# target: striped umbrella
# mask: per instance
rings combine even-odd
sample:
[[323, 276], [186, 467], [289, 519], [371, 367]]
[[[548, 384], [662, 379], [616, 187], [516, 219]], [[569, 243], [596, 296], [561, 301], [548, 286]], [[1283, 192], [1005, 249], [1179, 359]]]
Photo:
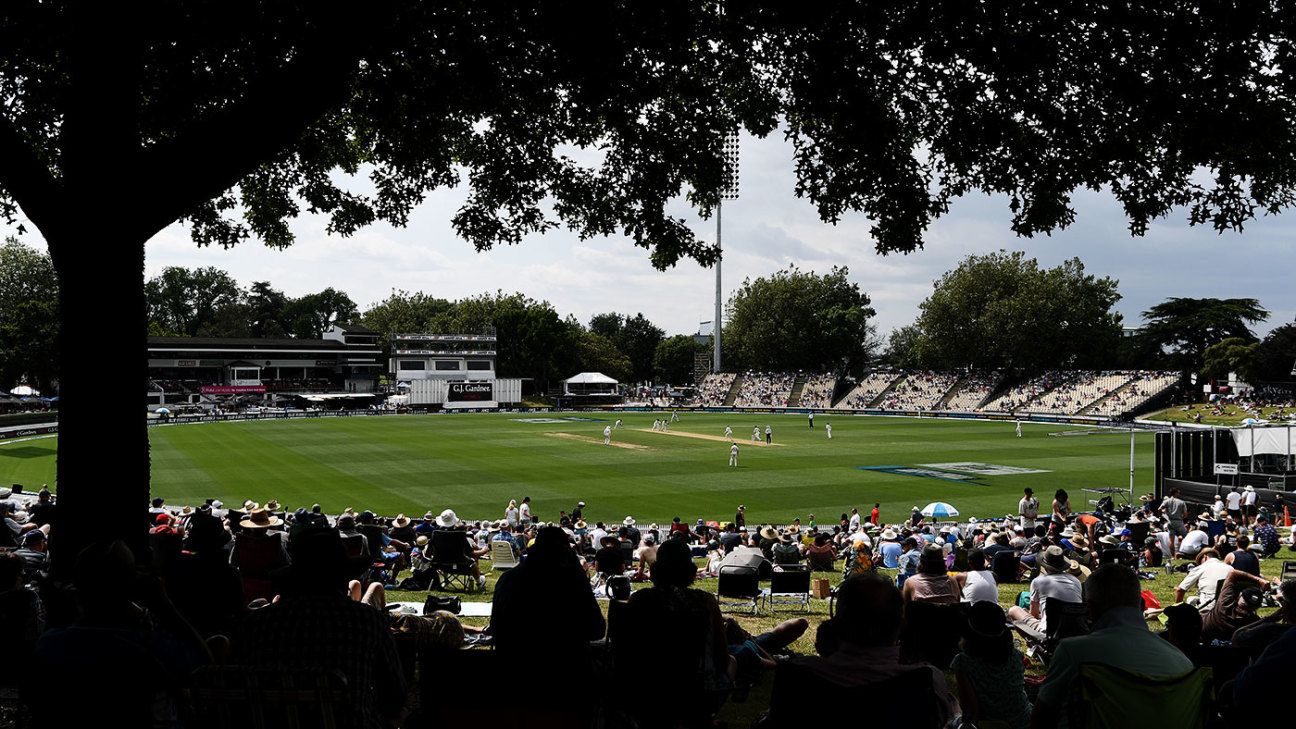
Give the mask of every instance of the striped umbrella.
[[959, 515], [958, 510], [953, 506], [944, 502], [934, 502], [929, 504], [921, 510], [921, 514], [926, 517], [937, 518], [935, 519], [954, 517]]

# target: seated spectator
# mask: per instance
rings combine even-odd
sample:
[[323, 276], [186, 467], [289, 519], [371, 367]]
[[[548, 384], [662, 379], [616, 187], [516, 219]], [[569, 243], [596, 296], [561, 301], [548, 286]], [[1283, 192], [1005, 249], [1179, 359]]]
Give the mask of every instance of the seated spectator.
[[1210, 609], [1203, 614], [1202, 642], [1209, 644], [1215, 641], [1231, 642], [1234, 632], [1259, 620], [1257, 613], [1263, 598], [1263, 589], [1268, 587], [1269, 581], [1234, 568], [1224, 580]]
[[5, 659], [0, 661], [0, 685], [15, 685], [25, 673], [38, 638], [45, 628], [45, 616], [43, 606], [37, 592], [26, 587], [24, 576], [24, 560], [12, 552], [0, 551], [0, 625], [6, 626]]
[[[602, 638], [605, 631], [605, 620], [566, 533], [559, 527], [545, 527], [538, 530], [535, 541], [520, 565], [502, 573], [495, 586], [491, 622], [491, 629], [495, 646], [506, 664], [524, 665], [538, 655], [544, 657], [543, 673], [552, 678], [560, 677], [583, 684], [590, 672], [590, 642]], [[687, 545], [680, 544], [687, 554]]]
[[1280, 609], [1271, 615], [1248, 626], [1240, 628], [1233, 634], [1232, 645], [1248, 651], [1254, 657], [1258, 657], [1265, 647], [1287, 633], [1288, 629], [1296, 625], [1296, 579], [1289, 579], [1282, 582], [1279, 588]]
[[901, 544], [902, 550], [901, 554], [897, 561], [898, 567], [897, 586], [902, 586], [905, 580], [917, 574], [921, 557], [921, 552], [918, 547], [918, 540], [912, 536], [904, 539]]
[[962, 595], [959, 583], [948, 574], [944, 549], [937, 544], [929, 544], [921, 550], [918, 573], [905, 580], [902, 590], [904, 602], [926, 602], [944, 604], [960, 602]]
[[1195, 524], [1190, 527], [1190, 531], [1180, 541], [1175, 554], [1180, 558], [1193, 559], [1204, 549], [1209, 547], [1209, 535], [1197, 525]]
[[644, 610], [644, 615], [670, 615], [677, 619], [687, 614], [705, 615], [706, 626], [700, 626], [704, 644], [697, 682], [701, 689], [709, 694], [725, 691], [733, 685], [737, 670], [737, 661], [730, 654], [726, 641], [725, 625], [715, 595], [691, 587], [697, 572], [687, 545], [679, 540], [669, 540], [658, 549], [657, 562], [652, 574], [652, 587], [636, 591], [630, 598], [630, 604]]
[[236, 623], [246, 611], [247, 602], [238, 575], [229, 562], [223, 550], [226, 533], [219, 519], [199, 510], [189, 521], [185, 538], [186, 550], [175, 554], [168, 560], [159, 574], [165, 581], [169, 595], [179, 611], [205, 639], [218, 635], [229, 635]]
[[1193, 664], [1178, 648], [1150, 632], [1143, 617], [1143, 602], [1138, 575], [1124, 565], [1108, 564], [1096, 569], [1085, 583], [1086, 600], [1093, 628], [1088, 635], [1071, 637], [1061, 642], [1049, 664], [1047, 677], [1040, 689], [1032, 720], [1033, 727], [1068, 727], [1069, 702], [1076, 694], [1072, 685], [1082, 664], [1095, 664], [1113, 667], [1153, 678], [1177, 677], [1193, 669]]
[[639, 563], [638, 572], [644, 575], [649, 574], [652, 564], [655, 562], [658, 549], [657, 543], [657, 538], [653, 533], [643, 535], [640, 548], [635, 552]]
[[279, 519], [263, 509], [257, 508], [249, 511], [246, 517], [239, 521], [240, 530], [236, 536], [229, 556], [230, 564], [237, 569], [243, 586], [245, 599], [249, 602], [256, 599], [272, 599], [276, 592], [271, 576], [288, 565], [291, 561], [282, 533], [270, 530], [281, 523]]
[[1231, 551], [1224, 557], [1223, 562], [1231, 566], [1235, 569], [1259, 577], [1260, 575], [1260, 566], [1259, 557], [1249, 549], [1250, 541], [1247, 535], [1243, 534], [1236, 537], [1236, 548]]
[[1055, 599], [1072, 603], [1084, 603], [1084, 596], [1079, 579], [1071, 572], [1080, 566], [1073, 561], [1067, 560], [1061, 547], [1054, 545], [1041, 552], [1038, 562], [1043, 572], [1030, 583], [1030, 601], [1029, 612], [1015, 605], [1009, 608], [1008, 617], [1018, 627], [1039, 635], [1047, 635], [1047, 601]]
[[1163, 612], [1166, 617], [1166, 630], [1159, 634], [1191, 659], [1196, 659], [1199, 655], [1202, 642], [1202, 614], [1196, 608], [1185, 603], [1167, 606]]
[[968, 553], [968, 571], [956, 576], [962, 595], [962, 601], [972, 603], [981, 601], [998, 602], [998, 588], [993, 572], [988, 569], [988, 564], [984, 553], [979, 550], [974, 550]]
[[835, 570], [836, 551], [832, 544], [828, 535], [824, 533], [817, 533], [814, 538], [814, 542], [806, 548], [807, 563], [812, 571], [821, 572], [831, 572]]
[[1163, 564], [1164, 554], [1161, 549], [1157, 538], [1153, 536], [1149, 536], [1145, 540], [1141, 556], [1141, 563], [1144, 567], [1155, 568], [1159, 567]]
[[432, 540], [433, 560], [438, 563], [453, 564], [462, 568], [470, 568], [473, 577], [481, 588], [485, 588], [486, 580], [480, 569], [479, 560], [489, 555], [489, 547], [478, 547], [469, 535], [453, 510], [445, 509], [437, 519], [439, 529], [433, 533]]
[[785, 533], [780, 536], [778, 541], [771, 548], [772, 562], [777, 565], [792, 565], [799, 564], [801, 559], [801, 552], [791, 533]]
[[1280, 546], [1278, 534], [1266, 515], [1262, 513], [1257, 519], [1254, 534], [1256, 543], [1260, 548], [1262, 556], [1268, 557], [1278, 552]]
[[1239, 727], [1263, 726], [1274, 718], [1275, 700], [1290, 691], [1291, 667], [1296, 661], [1296, 630], [1287, 630], [1261, 653], [1259, 657], [1240, 673], [1234, 682], [1232, 709], [1228, 725]]
[[[1197, 563], [1175, 589], [1175, 601], [1201, 607], [1208, 607], [1216, 597], [1216, 586], [1232, 572], [1233, 568], [1223, 562], [1215, 549], [1204, 549], [1198, 554]], [[1187, 592], [1196, 588], [1199, 594], [1190, 596]]]
[[[25, 667], [27, 675], [38, 678], [23, 688], [37, 726], [94, 726], [108, 716], [120, 726], [174, 726], [182, 683], [193, 671], [212, 660], [206, 645], [173, 607], [159, 579], [139, 576], [133, 555], [123, 542], [92, 543], [78, 555], [73, 573], [79, 615], [71, 626], [49, 630], [38, 638], [31, 664]], [[69, 700], [69, 687], [73, 687], [75, 700]]]
[[900, 557], [904, 550], [898, 539], [897, 533], [892, 529], [889, 528], [882, 531], [880, 537], [881, 541], [878, 550], [882, 563], [882, 567], [889, 569], [895, 569], [899, 567], [898, 562]]
[[976, 601], [970, 608], [962, 642], [962, 651], [954, 657], [951, 668], [957, 679], [958, 697], [964, 723], [1000, 721], [1012, 729], [1025, 729], [1030, 723], [1031, 705], [1026, 695], [1024, 683], [1023, 656], [1015, 647], [1012, 633], [1006, 628], [1004, 611], [993, 601]]
[[625, 562], [625, 554], [620, 545], [620, 541], [616, 536], [608, 535], [602, 538], [601, 547], [595, 554], [594, 564], [597, 574], [605, 580], [609, 577], [623, 575], [627, 570], [628, 566]]
[[386, 614], [370, 605], [353, 601], [347, 592], [348, 556], [340, 534], [332, 529], [317, 529], [304, 533], [292, 542], [292, 563], [281, 595], [273, 603], [251, 612], [236, 629], [231, 641], [232, 664], [293, 670], [339, 670], [347, 679], [351, 700], [348, 704], [354, 726], [375, 728], [394, 724], [402, 713], [405, 696], [404, 678]]
[[864, 686], [890, 679], [913, 670], [930, 670], [933, 691], [938, 701], [942, 726], [958, 713], [959, 708], [943, 672], [929, 665], [900, 663], [898, 640], [902, 623], [903, 601], [901, 593], [890, 581], [873, 572], [848, 578], [838, 588], [835, 613], [827, 636], [822, 628], [815, 644], [822, 642], [829, 651], [827, 655], [800, 657], [789, 659], [825, 680], [825, 685]]
[[24, 573], [29, 580], [40, 576], [47, 575], [49, 570], [48, 541], [44, 531], [40, 529], [34, 529], [24, 533], [21, 542], [21, 547], [14, 553], [24, 561]]

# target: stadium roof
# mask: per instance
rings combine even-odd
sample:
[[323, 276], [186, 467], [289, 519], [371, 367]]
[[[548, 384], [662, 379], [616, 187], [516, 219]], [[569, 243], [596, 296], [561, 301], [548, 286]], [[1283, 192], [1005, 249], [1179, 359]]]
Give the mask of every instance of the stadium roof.
[[618, 381], [599, 372], [584, 372], [562, 381], [563, 383], [574, 384], [618, 384]]
[[338, 340], [310, 339], [223, 338], [201, 337], [149, 337], [147, 343], [148, 349], [196, 349], [213, 347], [247, 349], [335, 349], [341, 351], [348, 349], [347, 345]]

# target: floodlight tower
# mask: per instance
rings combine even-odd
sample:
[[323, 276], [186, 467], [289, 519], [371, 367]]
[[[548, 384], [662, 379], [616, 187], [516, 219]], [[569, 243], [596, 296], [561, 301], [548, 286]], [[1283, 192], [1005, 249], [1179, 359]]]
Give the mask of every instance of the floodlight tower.
[[722, 146], [723, 175], [716, 208], [716, 239], [717, 257], [715, 265], [715, 313], [713, 321], [713, 372], [721, 372], [722, 284], [721, 266], [722, 244], [722, 203], [724, 199], [734, 200], [738, 198], [739, 189], [738, 178], [739, 146], [737, 130], [726, 133]]

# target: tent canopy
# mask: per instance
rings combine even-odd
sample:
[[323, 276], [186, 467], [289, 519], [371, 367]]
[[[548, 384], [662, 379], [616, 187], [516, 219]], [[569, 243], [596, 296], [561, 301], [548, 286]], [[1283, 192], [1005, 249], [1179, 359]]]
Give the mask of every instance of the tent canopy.
[[613, 385], [618, 384], [618, 381], [599, 372], [584, 372], [562, 381], [565, 384], [609, 384]]

